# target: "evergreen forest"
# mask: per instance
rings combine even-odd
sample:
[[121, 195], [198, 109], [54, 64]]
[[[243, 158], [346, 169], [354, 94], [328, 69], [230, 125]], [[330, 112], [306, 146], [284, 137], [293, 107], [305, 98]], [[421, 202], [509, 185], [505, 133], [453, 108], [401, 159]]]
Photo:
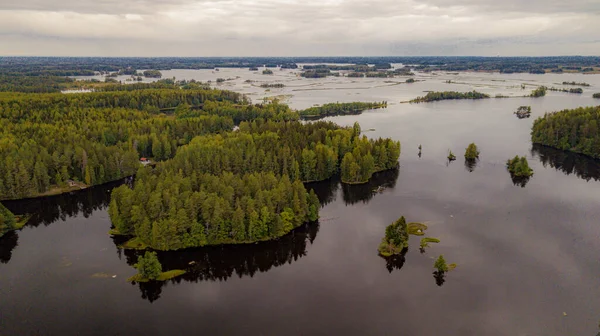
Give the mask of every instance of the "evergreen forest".
[[569, 109], [552, 113], [548, 113], [534, 121], [531, 134], [533, 143], [584, 154], [596, 158], [600, 158], [600, 137], [598, 126], [600, 119], [600, 106], [594, 107], [582, 107], [573, 109]]

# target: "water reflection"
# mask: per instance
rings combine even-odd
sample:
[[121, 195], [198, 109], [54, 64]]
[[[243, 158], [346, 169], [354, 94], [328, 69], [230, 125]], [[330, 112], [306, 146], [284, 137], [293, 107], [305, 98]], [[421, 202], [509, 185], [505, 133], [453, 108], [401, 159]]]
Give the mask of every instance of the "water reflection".
[[336, 200], [336, 197], [341, 184], [342, 194], [342, 198], [346, 205], [352, 205], [360, 202], [365, 203], [369, 202], [374, 197], [378, 194], [386, 190], [395, 188], [399, 175], [399, 168], [398, 168], [374, 174], [368, 183], [355, 185], [343, 184], [340, 182], [339, 177], [332, 178], [326, 181], [308, 184], [307, 187], [313, 189], [320, 200], [322, 207]]
[[382, 258], [386, 261], [386, 268], [391, 274], [393, 270], [400, 270], [404, 265], [406, 261], [405, 257], [408, 251], [408, 249], [404, 249], [401, 254], [397, 255], [393, 255], [388, 257], [380, 256]]
[[[69, 217], [73, 217], [82, 214], [87, 218], [95, 211], [104, 209], [108, 206], [112, 189], [126, 183], [132, 183], [132, 178], [127, 178], [122, 180], [82, 190], [60, 195], [30, 199], [10, 201], [3, 201], [3, 204], [12, 212], [17, 215], [30, 215], [30, 219], [27, 222], [26, 226], [36, 227], [42, 224], [47, 226], [59, 220], [65, 220]], [[18, 246], [18, 232], [10, 232], [0, 238], [0, 263], [8, 263], [11, 258], [13, 250]]]
[[445, 282], [445, 272], [441, 271], [434, 271], [433, 274], [435, 281], [438, 286], [442, 286]]
[[477, 165], [477, 160], [469, 159], [465, 159], [464, 164], [466, 170], [472, 173]]
[[538, 157], [541, 163], [545, 166], [547, 165], [568, 175], [574, 174], [578, 177], [587, 181], [592, 179], [596, 181], [600, 180], [600, 161], [583, 155], [556, 149], [537, 144], [534, 144], [531, 151], [532, 156]]
[[73, 217], [82, 214], [87, 219], [94, 211], [104, 209], [109, 205], [111, 190], [125, 183], [130, 184], [134, 182], [132, 177], [121, 180], [82, 190], [54, 196], [2, 202], [10, 211], [17, 215], [29, 214], [31, 216], [26, 225], [36, 227], [42, 224], [47, 226], [59, 220], [65, 220], [69, 217]]
[[[283, 237], [277, 240], [245, 245], [217, 246], [176, 251], [156, 252], [164, 271], [179, 269], [185, 269], [187, 273], [168, 282], [158, 282], [138, 283], [142, 298], [152, 302], [160, 298], [161, 288], [169, 283], [212, 281], [225, 281], [234, 276], [241, 278], [245, 276], [252, 277], [259, 272], [266, 272], [275, 267], [291, 263], [307, 255], [307, 245], [313, 243], [319, 230], [319, 222], [305, 224]], [[143, 252], [132, 250], [123, 250], [126, 261], [132, 267]], [[121, 243], [120, 238], [114, 238], [117, 245]], [[132, 269], [132, 274], [136, 271]]]
[[18, 245], [18, 236], [17, 232], [7, 232], [4, 236], [0, 238], [0, 263], [7, 264], [10, 260], [12, 256], [12, 252]]
[[511, 174], [511, 179], [513, 183], [515, 186], [519, 186], [522, 188], [524, 188], [529, 181], [530, 180], [530, 176], [515, 176]]

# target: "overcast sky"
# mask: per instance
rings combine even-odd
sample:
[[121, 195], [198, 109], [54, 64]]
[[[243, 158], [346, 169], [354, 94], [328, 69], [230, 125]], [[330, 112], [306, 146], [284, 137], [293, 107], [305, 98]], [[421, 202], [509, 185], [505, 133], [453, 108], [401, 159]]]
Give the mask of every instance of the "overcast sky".
[[0, 55], [97, 56], [284, 56], [389, 55], [407, 56], [416, 55], [600, 55], [600, 0], [212, 0], [0, 0]]

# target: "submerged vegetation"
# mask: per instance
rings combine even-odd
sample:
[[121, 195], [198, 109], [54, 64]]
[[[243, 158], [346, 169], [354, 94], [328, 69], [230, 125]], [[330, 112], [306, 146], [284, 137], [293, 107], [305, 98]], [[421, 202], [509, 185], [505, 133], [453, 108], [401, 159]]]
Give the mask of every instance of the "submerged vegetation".
[[416, 98], [410, 101], [412, 103], [417, 103], [430, 102], [444, 100], [450, 100], [473, 99], [473, 100], [480, 99], [491, 98], [488, 94], [481, 93], [476, 91], [466, 92], [445, 91], [443, 92], [428, 92], [425, 96]]
[[533, 143], [584, 154], [596, 158], [600, 158], [600, 135], [599, 131], [600, 115], [600, 106], [594, 107], [582, 107], [573, 109], [569, 109], [558, 112], [548, 113], [534, 121], [531, 134]]
[[389, 257], [393, 255], [397, 255], [401, 254], [404, 250], [408, 248], [408, 242], [409, 236], [407, 224], [405, 219], [403, 216], [395, 222], [386, 227], [385, 235], [378, 249], [380, 255], [385, 257]]
[[514, 114], [520, 119], [527, 118], [529, 118], [531, 114], [531, 106], [520, 106]]
[[448, 153], [447, 159], [450, 161], [452, 161], [456, 160], [456, 157], [454, 153], [450, 150], [449, 151], [449, 155]]
[[352, 114], [359, 114], [366, 110], [373, 109], [387, 108], [387, 102], [383, 101], [384, 102], [362, 102], [340, 103], [330, 103], [320, 106], [310, 107], [310, 108], [298, 111], [298, 112], [302, 118], [311, 119], [322, 118], [328, 116], [332, 116]]
[[426, 249], [424, 248], [429, 247], [429, 243], [439, 243], [440, 241], [439, 239], [431, 237], [425, 237], [420, 240], [420, 248], [422, 249]]

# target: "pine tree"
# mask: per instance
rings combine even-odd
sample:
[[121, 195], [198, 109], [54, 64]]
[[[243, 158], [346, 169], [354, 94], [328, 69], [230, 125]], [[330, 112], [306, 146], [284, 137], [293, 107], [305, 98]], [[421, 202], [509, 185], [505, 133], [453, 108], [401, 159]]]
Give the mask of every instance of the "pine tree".
[[438, 270], [437, 271], [441, 273], [446, 272], [449, 270], [449, 267], [448, 267], [444, 258], [443, 255], [440, 255], [434, 264], [434, 268]]
[[157, 257], [156, 253], [152, 252], [146, 251], [144, 256], [140, 257], [137, 262], [134, 266], [138, 271], [138, 272], [142, 278], [150, 280], [155, 280], [161, 275], [162, 271], [162, 266]]

